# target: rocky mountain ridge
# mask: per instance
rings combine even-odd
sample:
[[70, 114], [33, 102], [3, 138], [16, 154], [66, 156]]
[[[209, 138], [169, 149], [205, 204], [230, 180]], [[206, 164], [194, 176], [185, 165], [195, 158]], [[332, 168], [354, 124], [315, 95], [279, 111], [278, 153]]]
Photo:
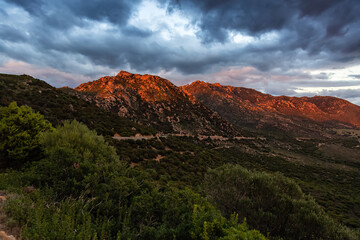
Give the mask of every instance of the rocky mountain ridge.
[[262, 93], [253, 89], [239, 87], [223, 86], [217, 83], [213, 84], [200, 81], [196, 81], [181, 88], [186, 92], [192, 95], [198, 100], [211, 109], [217, 112], [228, 121], [236, 125], [254, 127], [260, 129], [265, 129], [270, 128], [288, 131], [294, 131], [298, 134], [302, 134], [309, 131], [321, 132], [324, 128], [339, 127], [360, 127], [360, 107], [345, 100], [333, 97], [322, 97], [318, 96], [312, 97], [300, 97], [274, 96]]
[[219, 114], [206, 107], [192, 96], [186, 93], [166, 79], [157, 76], [134, 74], [122, 71], [115, 76], [106, 76], [94, 81], [82, 84], [74, 89], [77, 91], [94, 95], [98, 105], [110, 111], [116, 112], [121, 116], [128, 118], [146, 125], [154, 126], [159, 130], [163, 132], [170, 132], [191, 133], [211, 135], [216, 134], [226, 135], [234, 133], [235, 129], [226, 121], [221, 118]]

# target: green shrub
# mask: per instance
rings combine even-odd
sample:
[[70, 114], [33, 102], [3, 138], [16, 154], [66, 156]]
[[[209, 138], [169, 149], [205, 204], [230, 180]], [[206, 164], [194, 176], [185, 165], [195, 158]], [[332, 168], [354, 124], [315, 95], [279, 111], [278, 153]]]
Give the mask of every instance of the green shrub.
[[91, 201], [81, 198], [75, 199], [71, 198], [67, 198], [59, 202], [52, 202], [44, 197], [43, 192], [37, 191], [29, 195], [20, 195], [14, 198], [9, 199], [6, 207], [6, 211], [11, 217], [15, 221], [22, 226], [21, 239], [61, 239], [65, 240], [80, 239], [110, 239], [111, 236], [110, 227], [112, 223], [110, 219], [102, 218], [95, 219], [92, 213], [92, 205]]
[[[103, 138], [77, 121], [67, 122], [53, 131], [44, 133], [40, 139], [44, 152], [44, 159], [33, 163], [28, 169], [24, 169], [24, 176], [23, 182], [35, 185], [38, 189], [33, 193], [26, 195], [21, 195], [8, 203], [7, 213], [22, 227], [22, 239], [182, 239], [217, 239], [228, 236], [240, 239], [245, 235], [250, 239], [265, 239], [259, 232], [249, 230], [246, 225], [240, 224], [235, 220], [228, 220], [222, 216], [220, 212], [203, 197], [189, 189], [182, 190], [172, 187], [169, 183], [161, 185], [150, 178], [150, 174], [143, 170], [130, 168], [127, 164], [119, 160], [114, 148], [108, 145]], [[139, 142], [143, 147], [147, 147], [147, 142]]]
[[282, 237], [286, 239], [357, 239], [355, 235], [349, 230], [328, 216], [320, 206], [309, 196], [304, 195], [298, 185], [293, 181], [279, 174], [272, 174], [247, 170], [237, 165], [226, 165], [213, 170], [209, 170], [205, 178], [204, 188], [207, 196], [211, 202], [215, 203], [223, 213], [227, 216], [233, 213], [238, 213], [240, 218], [247, 218], [250, 226], [259, 230], [263, 233], [268, 233], [272, 236], [277, 237]]
[[31, 108], [27, 106], [17, 106], [16, 102], [12, 102], [8, 107], [0, 107], [0, 159], [5, 159], [0, 163], [0, 167], [19, 167], [23, 164], [28, 161], [38, 160], [40, 157], [39, 141], [41, 133], [52, 129], [51, 123], [47, 122], [41, 114], [33, 112]]
[[[119, 202], [114, 202], [114, 199], [109, 197], [106, 201], [98, 201], [94, 198], [89, 199], [83, 196], [77, 198], [67, 197], [60, 201], [56, 201], [53, 197], [55, 192], [51, 189], [43, 189], [9, 198], [5, 209], [12, 223], [22, 226], [21, 239], [122, 239], [202, 239], [206, 240], [215, 239], [234, 239], [265, 240], [266, 238], [257, 231], [249, 229], [246, 223], [239, 224], [235, 215], [229, 221], [221, 216], [220, 212], [205, 199], [189, 189], [182, 190], [168, 189], [163, 192], [154, 189], [150, 192], [143, 192], [134, 197], [130, 205], [118, 208]], [[107, 206], [116, 209], [117, 214], [107, 212]]]
[[59, 194], [68, 195], [74, 195], [78, 196], [86, 187], [86, 178], [94, 176], [102, 176], [114, 163], [118, 168], [123, 166], [120, 162], [114, 148], [106, 143], [103, 137], [97, 135], [95, 131], [91, 131], [84, 125], [74, 120], [73, 122], [65, 121], [64, 126], [57, 127], [54, 131], [44, 133], [40, 139], [44, 152], [45, 157], [41, 161], [35, 162], [29, 172], [30, 177], [32, 182], [38, 186], [42, 186], [47, 185], [57, 190]]

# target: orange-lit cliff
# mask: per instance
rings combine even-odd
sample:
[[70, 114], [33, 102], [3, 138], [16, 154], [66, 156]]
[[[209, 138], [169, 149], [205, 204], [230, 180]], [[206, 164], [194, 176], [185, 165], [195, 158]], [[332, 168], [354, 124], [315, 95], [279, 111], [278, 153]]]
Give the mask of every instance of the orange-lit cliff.
[[241, 87], [223, 86], [219, 84], [211, 84], [199, 81], [182, 87], [184, 91], [195, 96], [197, 99], [232, 123], [244, 126], [254, 126], [258, 128], [273, 126], [281, 128], [300, 128], [310, 124], [315, 128], [317, 123], [340, 126], [355, 126], [360, 127], [360, 107], [345, 100], [333, 97], [296, 97], [280, 96], [276, 97], [268, 94], [264, 94], [255, 90]]
[[157, 76], [134, 74], [122, 71], [115, 76], [106, 76], [95, 81], [82, 84], [74, 89], [80, 91], [95, 94], [98, 105], [111, 111], [115, 111], [121, 116], [129, 118], [140, 123], [155, 126], [161, 131], [166, 132], [177, 132], [207, 134], [227, 134], [235, 131], [228, 122], [224, 120], [217, 114], [199, 102], [166, 79]]

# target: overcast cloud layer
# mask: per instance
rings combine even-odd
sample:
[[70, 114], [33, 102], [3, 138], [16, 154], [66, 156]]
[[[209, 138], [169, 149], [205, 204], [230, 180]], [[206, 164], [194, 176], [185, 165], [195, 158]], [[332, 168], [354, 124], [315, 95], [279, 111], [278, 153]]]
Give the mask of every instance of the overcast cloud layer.
[[285, 94], [295, 96], [316, 94], [338, 96], [360, 105], [360, 2], [356, 0], [217, 0], [132, 0], [126, 1], [110, 0], [106, 1], [62, 0], [0, 0], [0, 72], [21, 74], [25, 73], [44, 80], [55, 86], [67, 85], [74, 87], [83, 82], [93, 80], [105, 75], [114, 75], [121, 70], [127, 70], [131, 72], [155, 74], [167, 78], [178, 85], [186, 84], [198, 79], [206, 81], [237, 86], [251, 87], [264, 92], [277, 95]]

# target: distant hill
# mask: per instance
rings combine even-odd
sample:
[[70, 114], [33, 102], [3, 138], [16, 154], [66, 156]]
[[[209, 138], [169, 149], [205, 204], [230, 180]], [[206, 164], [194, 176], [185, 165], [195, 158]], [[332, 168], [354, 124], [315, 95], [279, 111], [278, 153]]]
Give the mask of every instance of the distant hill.
[[190, 133], [210, 135], [228, 135], [236, 132], [234, 128], [226, 121], [221, 118], [219, 114], [206, 107], [190, 95], [186, 93], [166, 79], [156, 76], [134, 74], [122, 71], [115, 76], [106, 76], [95, 81], [82, 84], [74, 89], [80, 92], [91, 93], [96, 95], [96, 101], [98, 105], [112, 112], [116, 112], [119, 115], [147, 125], [150, 125], [163, 132], [171, 132]]
[[238, 126], [243, 126], [260, 129], [278, 129], [293, 133], [300, 135], [316, 133], [323, 134], [324, 128], [338, 127], [345, 128], [360, 127], [360, 107], [342, 99], [331, 97], [296, 97], [280, 96], [276, 97], [268, 94], [264, 94], [255, 90], [241, 87], [223, 86], [219, 84], [213, 84], [197, 81], [191, 84], [181, 87], [186, 92], [193, 95], [198, 100], [208, 107], [217, 112], [228, 121]]

